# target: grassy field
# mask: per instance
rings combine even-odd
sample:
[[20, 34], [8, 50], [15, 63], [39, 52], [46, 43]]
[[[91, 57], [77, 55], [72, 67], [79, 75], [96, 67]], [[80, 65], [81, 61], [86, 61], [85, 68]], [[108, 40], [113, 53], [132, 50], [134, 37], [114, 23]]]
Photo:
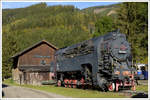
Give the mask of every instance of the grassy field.
[[143, 91], [148, 93], [148, 85], [140, 85], [136, 86], [136, 91]]
[[[62, 95], [69, 97], [82, 98], [130, 98], [130, 96], [128, 95], [123, 94], [125, 93], [113, 92], [103, 92], [96, 90], [91, 90], [75, 89], [71, 88], [57, 87], [53, 85], [44, 86], [40, 86], [26, 85], [19, 85], [15, 83], [10, 79], [8, 80], [4, 80], [6, 81], [2, 82], [8, 85], [12, 85], [26, 87], [35, 89], [44, 91], [49, 92], [50, 92]], [[141, 86], [137, 86], [137, 91], [141, 91], [141, 90], [146, 92], [147, 90], [148, 92], [148, 86], [147, 86], [139, 85]]]

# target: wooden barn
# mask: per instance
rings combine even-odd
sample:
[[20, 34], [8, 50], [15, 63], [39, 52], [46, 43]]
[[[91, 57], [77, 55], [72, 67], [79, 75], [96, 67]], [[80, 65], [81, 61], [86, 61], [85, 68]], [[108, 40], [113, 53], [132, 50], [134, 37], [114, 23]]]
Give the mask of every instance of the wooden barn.
[[24, 84], [41, 85], [42, 80], [43, 81], [52, 80], [54, 73], [50, 72], [50, 64], [54, 59], [54, 54], [57, 49], [58, 48], [53, 45], [44, 40], [43, 40], [24, 50], [22, 52], [18, 53], [12, 57], [13, 59], [13, 63], [12, 76], [13, 80], [20, 84]]

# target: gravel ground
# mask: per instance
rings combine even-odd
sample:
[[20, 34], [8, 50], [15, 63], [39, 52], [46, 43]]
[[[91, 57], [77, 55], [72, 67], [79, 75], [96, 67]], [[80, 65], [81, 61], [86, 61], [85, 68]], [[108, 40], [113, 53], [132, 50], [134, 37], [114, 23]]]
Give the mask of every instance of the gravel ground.
[[2, 91], [3, 93], [2, 94], [4, 98], [67, 98], [64, 96], [59, 95], [52, 93], [46, 92], [38, 90], [27, 88], [16, 86], [8, 86], [3, 84], [2, 87]]

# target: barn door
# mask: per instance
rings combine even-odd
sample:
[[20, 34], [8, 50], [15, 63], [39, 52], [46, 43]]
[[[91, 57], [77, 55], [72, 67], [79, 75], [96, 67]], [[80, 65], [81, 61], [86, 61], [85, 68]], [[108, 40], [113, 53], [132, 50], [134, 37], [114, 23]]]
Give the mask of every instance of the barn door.
[[26, 80], [27, 76], [26, 77], [27, 73], [25, 72], [23, 72], [24, 84], [27, 84], [27, 78]]

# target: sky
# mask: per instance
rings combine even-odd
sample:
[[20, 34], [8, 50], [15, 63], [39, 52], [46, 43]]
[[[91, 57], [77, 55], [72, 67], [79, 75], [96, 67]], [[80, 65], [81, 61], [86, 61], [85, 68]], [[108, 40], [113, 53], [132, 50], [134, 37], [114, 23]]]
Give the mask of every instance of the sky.
[[[120, 2], [46, 2], [48, 6], [61, 5], [73, 5], [77, 8], [82, 9], [90, 7], [97, 6], [107, 5], [116, 4]], [[37, 4], [41, 2], [2, 2], [2, 9], [7, 9], [5, 8], [9, 9], [7, 8], [11, 9], [18, 8], [22, 8], [30, 6], [34, 4]]]

